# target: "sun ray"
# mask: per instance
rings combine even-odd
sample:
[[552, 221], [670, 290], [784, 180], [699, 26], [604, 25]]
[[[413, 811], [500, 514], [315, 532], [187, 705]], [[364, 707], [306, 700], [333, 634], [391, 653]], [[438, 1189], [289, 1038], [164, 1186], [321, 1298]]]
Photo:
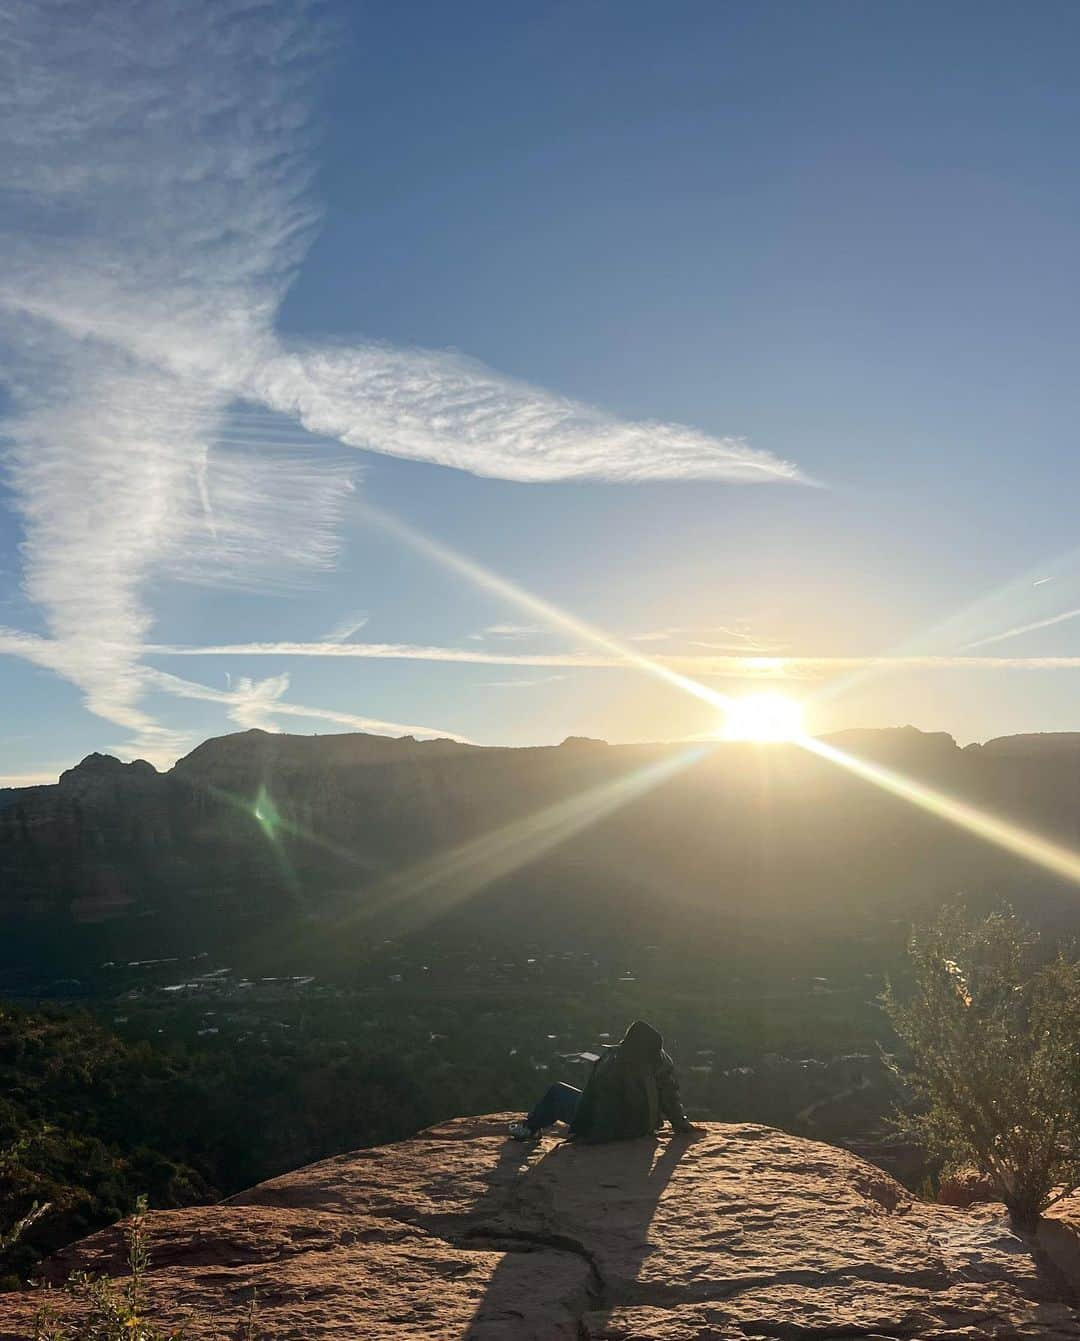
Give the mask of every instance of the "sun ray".
[[726, 707], [730, 699], [695, 680], [652, 658], [550, 602], [532, 593], [445, 545], [428, 537], [384, 510], [367, 503], [356, 505], [362, 515], [414, 549], [449, 569], [460, 574], [482, 589], [489, 591], [560, 631], [569, 633], [582, 641], [715, 707]]
[[[1069, 881], [1080, 885], [1080, 854], [1013, 823], [886, 768], [846, 753], [804, 733], [800, 705], [778, 695], [754, 695], [742, 700], [724, 695], [661, 663], [412, 528], [395, 516], [371, 505], [361, 505], [368, 519], [435, 561], [534, 616], [621, 661], [723, 710], [732, 726], [728, 740], [783, 741], [798, 746], [915, 805]], [[485, 886], [527, 863], [700, 756], [699, 750], [685, 752], [542, 810], [389, 878], [365, 906], [366, 913], [413, 902], [424, 893], [438, 888], [441, 907], [465, 900]]]
[[562, 800], [398, 872], [366, 892], [362, 906], [357, 907], [349, 921], [392, 913], [404, 914], [412, 924], [432, 918], [476, 895], [483, 889], [533, 861], [662, 783], [671, 779], [705, 756], [708, 747], [696, 744]]
[[996, 816], [884, 767], [835, 748], [820, 740], [804, 737], [797, 742], [801, 747], [875, 785], [1007, 851], [1074, 883], [1080, 884], [1080, 855], [1066, 847], [1034, 833], [1006, 819]]

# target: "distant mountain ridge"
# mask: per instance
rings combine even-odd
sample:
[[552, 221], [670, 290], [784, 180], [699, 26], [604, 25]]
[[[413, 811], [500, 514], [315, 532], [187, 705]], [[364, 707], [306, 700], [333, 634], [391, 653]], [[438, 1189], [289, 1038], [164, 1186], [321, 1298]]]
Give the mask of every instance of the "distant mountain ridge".
[[[610, 750], [675, 747], [659, 741], [655, 746], [613, 745], [596, 738], [569, 737], [558, 746], [509, 747], [473, 745], [445, 738], [417, 740], [414, 736], [392, 737], [362, 733], [307, 735], [268, 732], [257, 728], [207, 739], [163, 773], [141, 758], [126, 764], [111, 755], [94, 752], [61, 774], [57, 784], [36, 784], [15, 788], [0, 788], [0, 807], [31, 794], [38, 794], [58, 785], [84, 787], [92, 780], [129, 775], [177, 776], [206, 781], [212, 774], [285, 765], [332, 768], [359, 764], [385, 764], [412, 757], [506, 751], [524, 755], [540, 750], [594, 747]], [[924, 732], [912, 726], [889, 728], [851, 728], [821, 736], [824, 742], [855, 753], [914, 752], [923, 757], [930, 751], [958, 752], [963, 749], [1016, 758], [1074, 754], [1080, 759], [1080, 732], [1021, 733], [960, 747], [948, 732]]]
[[973, 746], [968, 748], [978, 748], [989, 753], [1007, 754], [1013, 757], [1065, 753], [1080, 750], [1080, 732], [1060, 732], [1058, 733], [1030, 733], [994, 738], [978, 746]]
[[[436, 906], [450, 886], [470, 889], [459, 917], [486, 907], [496, 917], [548, 916], [576, 928], [608, 919], [644, 927], [659, 905], [671, 921], [753, 919], [790, 924], [876, 915], [960, 890], [1042, 901], [1059, 899], [1063, 882], [796, 747], [728, 743], [615, 745], [575, 738], [553, 747], [511, 748], [364, 735], [296, 736], [252, 730], [206, 741], [166, 772], [93, 753], [51, 785], [0, 791], [0, 931], [46, 924], [72, 928], [149, 918], [231, 937], [242, 924], [316, 919], [343, 901], [356, 908], [387, 905], [386, 886], [424, 867], [424, 899]], [[948, 734], [904, 729], [842, 732], [823, 739], [835, 749], [874, 761], [1080, 851], [1080, 733], [1007, 737], [961, 749]], [[531, 903], [513, 906], [524, 889]]]

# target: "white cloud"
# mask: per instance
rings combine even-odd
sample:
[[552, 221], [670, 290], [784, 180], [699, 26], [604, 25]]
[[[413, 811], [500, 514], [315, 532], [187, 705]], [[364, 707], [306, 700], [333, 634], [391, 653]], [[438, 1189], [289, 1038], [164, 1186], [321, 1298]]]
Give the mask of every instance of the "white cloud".
[[38, 636], [0, 627], [0, 655], [14, 656], [33, 664], [55, 670], [54, 649], [49, 640]]
[[89, 710], [131, 732], [133, 752], [161, 756], [184, 742], [141, 708], [140, 649], [152, 622], [143, 591], [150, 576], [168, 571], [201, 581], [252, 583], [271, 548], [274, 562], [327, 562], [342, 472], [262, 462], [212, 450], [232, 392], [207, 372], [226, 349], [260, 339], [303, 249], [302, 233], [314, 217], [304, 198], [304, 69], [309, 41], [295, 19], [265, 13], [253, 26], [243, 1], [99, 5], [90, 23], [68, 3], [35, 0], [5, 7], [0, 48], [0, 139], [5, 167], [4, 265], [0, 280], [0, 343], [12, 399], [10, 480], [25, 529], [24, 590], [44, 616], [52, 639], [46, 664], [82, 689]]
[[147, 686], [178, 697], [216, 703], [226, 706], [230, 720], [244, 729], [255, 728], [275, 732], [280, 729], [274, 720], [277, 715], [332, 722], [359, 731], [383, 734], [446, 738], [467, 743], [467, 738], [456, 733], [424, 725], [403, 723], [288, 702], [283, 697], [290, 684], [289, 674], [282, 674], [258, 680], [247, 677], [236, 677], [226, 692], [150, 668], [144, 668], [142, 673]]
[[[985, 670], [1051, 670], [1080, 668], [1080, 656], [1006, 657], [983, 655], [761, 655], [754, 653], [693, 653], [685, 654], [660, 654], [649, 659], [658, 666], [696, 676], [724, 675], [738, 678], [823, 676], [867, 669], [887, 671]], [[313, 657], [421, 661], [482, 665], [580, 669], [635, 669], [636, 663], [616, 651], [532, 653], [413, 644], [297, 642], [283, 641], [189, 646], [165, 644], [149, 645], [145, 653], [152, 656], [236, 656]]]
[[168, 575], [213, 588], [261, 589], [292, 586], [314, 573], [333, 569], [339, 556], [343, 510], [354, 487], [352, 470], [333, 458], [315, 460], [281, 452], [268, 444], [262, 455], [252, 451], [212, 450], [196, 480], [187, 479], [188, 496], [177, 500], [188, 522], [175, 549], [164, 556], [162, 567]]
[[144, 649], [147, 656], [184, 656], [225, 655], [250, 656], [352, 658], [387, 660], [412, 660], [486, 665], [565, 666], [621, 666], [627, 664], [626, 659], [613, 654], [575, 653], [530, 654], [481, 649], [390, 643], [276, 641], [272, 642], [205, 645], [148, 644]]
[[358, 613], [345, 616], [323, 637], [322, 641], [329, 642], [346, 642], [369, 623], [369, 617], [367, 613]]
[[[0, 355], [12, 401], [10, 481], [24, 528], [25, 590], [49, 628], [48, 666], [80, 688], [89, 710], [129, 732], [133, 751], [160, 760], [183, 741], [142, 707], [141, 655], [152, 625], [147, 586], [160, 574], [208, 584], [253, 587], [332, 564], [350, 472], [310, 453], [278, 458], [280, 416], [354, 447], [516, 481], [710, 479], [738, 483], [800, 480], [797, 468], [740, 440], [676, 424], [634, 423], [500, 375], [458, 355], [363, 344], [353, 348], [284, 348], [273, 330], [279, 304], [305, 253], [317, 218], [308, 187], [313, 172], [312, 85], [325, 46], [314, 6], [302, 0], [266, 5], [244, 0], [105, 0], [89, 18], [67, 0], [11, 0], [0, 11], [0, 151], [4, 161], [0, 286]], [[236, 421], [228, 409], [237, 398], [254, 407]]]
[[540, 634], [542, 630], [536, 626], [512, 623], [496, 623], [487, 626], [483, 629], [469, 635], [470, 640], [482, 641], [492, 638], [503, 638], [514, 639], [532, 636]]
[[550, 675], [527, 679], [504, 680], [483, 682], [480, 687], [501, 688], [528, 688], [563, 681], [569, 677], [563, 675]]
[[252, 369], [246, 395], [298, 420], [311, 432], [376, 452], [445, 465], [479, 475], [526, 482], [590, 479], [636, 482], [679, 479], [712, 479], [732, 483], [807, 482], [795, 466], [732, 437], [717, 438], [687, 426], [652, 422], [628, 423], [595, 408], [510, 380], [458, 355], [371, 345], [351, 349], [283, 351]]
[[[672, 626], [647, 631], [629, 636], [628, 641], [639, 643], [650, 642], [681, 642], [687, 645], [718, 651], [729, 650], [735, 652], [766, 651], [771, 650], [754, 636], [742, 629], [719, 625], [703, 627]], [[719, 637], [722, 641], [715, 641]]]

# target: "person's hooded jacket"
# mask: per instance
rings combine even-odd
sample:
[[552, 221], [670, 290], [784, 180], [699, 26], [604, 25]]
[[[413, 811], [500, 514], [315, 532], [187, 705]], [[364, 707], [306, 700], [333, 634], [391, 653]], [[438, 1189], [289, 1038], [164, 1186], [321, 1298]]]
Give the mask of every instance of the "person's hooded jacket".
[[683, 1111], [672, 1059], [664, 1050], [661, 1034], [643, 1020], [632, 1023], [619, 1045], [605, 1047], [605, 1054], [594, 1064], [570, 1128], [573, 1137], [588, 1142], [601, 1142], [632, 1139], [652, 1134], [666, 1118], [677, 1131], [689, 1130], [689, 1123]]

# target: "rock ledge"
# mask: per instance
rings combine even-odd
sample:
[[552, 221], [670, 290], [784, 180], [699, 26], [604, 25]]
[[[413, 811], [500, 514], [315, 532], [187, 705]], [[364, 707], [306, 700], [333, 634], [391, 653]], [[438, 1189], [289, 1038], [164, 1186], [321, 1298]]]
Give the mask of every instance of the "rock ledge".
[[[1080, 1320], [1052, 1267], [1039, 1266], [992, 1207], [973, 1212], [920, 1203], [883, 1172], [843, 1151], [760, 1126], [708, 1124], [703, 1134], [583, 1148], [549, 1138], [534, 1148], [505, 1141], [505, 1116], [451, 1121], [399, 1144], [347, 1154], [265, 1183], [218, 1206], [152, 1214], [153, 1296], [160, 1317], [177, 1321], [189, 1312], [211, 1320], [190, 1328], [192, 1341], [228, 1334], [257, 1290], [259, 1335], [267, 1341], [406, 1341], [747, 1341], [751, 1338], [924, 1338], [928, 1341], [1080, 1337]], [[52, 1274], [61, 1280], [75, 1265], [102, 1272], [122, 1269], [116, 1228], [89, 1238], [53, 1261]], [[33, 1302], [23, 1296], [0, 1296], [0, 1341], [26, 1341]]]

